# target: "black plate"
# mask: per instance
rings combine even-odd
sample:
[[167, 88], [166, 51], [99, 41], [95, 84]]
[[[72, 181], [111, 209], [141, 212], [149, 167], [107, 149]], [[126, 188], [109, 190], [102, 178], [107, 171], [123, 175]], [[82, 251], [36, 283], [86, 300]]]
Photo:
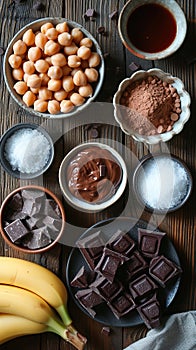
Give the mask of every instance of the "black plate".
[[[158, 231], [155, 226], [150, 225], [144, 221], [132, 218], [122, 217], [120, 218], [113, 218], [98, 222], [83, 233], [80, 238], [83, 238], [95, 232], [100, 228], [106, 238], [111, 237], [114, 232], [118, 229], [129, 233], [130, 237], [137, 242], [137, 228], [143, 228]], [[125, 327], [137, 325], [144, 322], [136, 311], [132, 311], [119, 319], [116, 318], [112, 312], [107, 306], [106, 304], [102, 304], [96, 307], [96, 315], [94, 319], [99, 322], [106, 325], [118, 327]], [[67, 285], [70, 293], [73, 299], [80, 309], [89, 316], [91, 317], [88, 312], [84, 309], [75, 297], [75, 294], [78, 288], [72, 287], [70, 283], [83, 264], [88, 271], [89, 269], [85, 260], [80, 252], [78, 248], [73, 248], [71, 252], [67, 263], [66, 274]], [[177, 292], [180, 282], [180, 276], [172, 281], [172, 283], [166, 288], [160, 288], [161, 293], [160, 298], [164, 301], [165, 309], [169, 306], [173, 300]], [[176, 250], [166, 234], [162, 241], [159, 254], [162, 254], [166, 257], [171, 260], [179, 266], [180, 266], [180, 262]]]

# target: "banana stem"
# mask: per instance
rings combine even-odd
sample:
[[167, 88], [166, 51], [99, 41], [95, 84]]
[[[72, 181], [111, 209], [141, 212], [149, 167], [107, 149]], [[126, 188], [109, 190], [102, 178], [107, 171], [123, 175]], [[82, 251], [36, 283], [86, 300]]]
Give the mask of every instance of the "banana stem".
[[61, 305], [57, 308], [56, 309], [57, 313], [58, 312], [62, 319], [64, 324], [66, 325], [64, 326], [69, 326], [72, 322], [72, 321], [69, 315], [65, 305], [61, 304], [63, 305]]

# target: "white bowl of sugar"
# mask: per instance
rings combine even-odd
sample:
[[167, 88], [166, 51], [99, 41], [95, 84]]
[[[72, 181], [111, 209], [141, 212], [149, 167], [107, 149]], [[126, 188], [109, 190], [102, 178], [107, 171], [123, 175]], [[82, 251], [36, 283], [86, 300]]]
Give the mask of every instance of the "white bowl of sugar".
[[189, 169], [183, 161], [177, 157], [173, 155], [165, 153], [158, 154], [150, 154], [144, 157], [134, 171], [133, 180], [133, 188], [138, 202], [142, 205], [149, 211], [159, 214], [175, 211], [183, 206], [188, 199], [191, 193], [193, 184], [192, 176]]

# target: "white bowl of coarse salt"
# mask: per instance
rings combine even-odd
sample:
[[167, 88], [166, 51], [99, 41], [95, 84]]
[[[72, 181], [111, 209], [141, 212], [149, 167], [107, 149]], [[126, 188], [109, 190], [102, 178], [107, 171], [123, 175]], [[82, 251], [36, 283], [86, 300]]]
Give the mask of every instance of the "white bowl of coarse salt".
[[133, 177], [133, 188], [136, 196], [141, 205], [145, 206], [146, 210], [152, 211], [159, 214], [174, 211], [180, 208], [187, 200], [191, 194], [193, 183], [192, 176], [186, 164], [179, 158], [173, 155], [165, 153], [158, 154], [150, 154], [143, 158], [135, 169]]
[[54, 149], [53, 142], [50, 136], [45, 129], [40, 126], [36, 124], [26, 123], [21, 123], [13, 126], [6, 131], [1, 138], [0, 143], [0, 157], [1, 165], [7, 173], [14, 177], [22, 179], [31, 179], [39, 176], [43, 174], [50, 166], [53, 160], [54, 154]]

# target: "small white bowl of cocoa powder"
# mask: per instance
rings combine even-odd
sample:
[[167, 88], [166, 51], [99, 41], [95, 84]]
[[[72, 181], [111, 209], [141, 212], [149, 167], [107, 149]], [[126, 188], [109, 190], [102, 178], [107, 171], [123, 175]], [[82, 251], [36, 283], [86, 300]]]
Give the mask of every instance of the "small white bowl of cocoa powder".
[[178, 78], [166, 73], [159, 69], [151, 69], [147, 71], [141, 70], [136, 72], [129, 78], [124, 79], [120, 84], [117, 91], [114, 96], [113, 101], [115, 118], [123, 131], [127, 134], [132, 136], [135, 140], [147, 143], [148, 144], [156, 144], [160, 142], [165, 142], [169, 140], [175, 135], [181, 132], [185, 124], [188, 120], [190, 116], [190, 105], [191, 101], [190, 96], [186, 90], [185, 90], [183, 82]]

